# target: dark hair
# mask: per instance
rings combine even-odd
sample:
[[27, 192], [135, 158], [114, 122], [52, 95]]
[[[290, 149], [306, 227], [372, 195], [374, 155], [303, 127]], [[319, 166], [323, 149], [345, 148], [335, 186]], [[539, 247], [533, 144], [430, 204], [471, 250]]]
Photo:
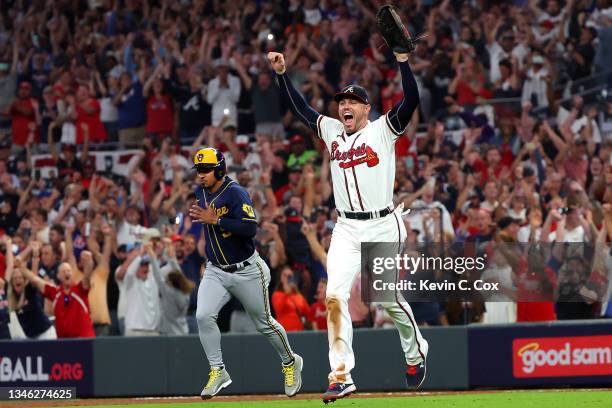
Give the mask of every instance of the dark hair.
[[59, 235], [64, 236], [65, 231], [63, 226], [59, 224], [54, 224], [49, 230], [56, 231]]
[[512, 64], [510, 60], [511, 59], [506, 58], [499, 61], [499, 66], [504, 66], [509, 69], [512, 70]]
[[167, 280], [169, 285], [185, 294], [190, 294], [196, 286], [194, 282], [189, 279], [179, 270], [174, 270], [167, 274]]
[[276, 291], [281, 291], [283, 290], [282, 281], [281, 279], [282, 273], [285, 269], [289, 269], [295, 277], [295, 274], [293, 269], [291, 265], [284, 263], [286, 264], [279, 265], [276, 269], [278, 274], [277, 279], [275, 290]]
[[39, 208], [34, 209], [35, 214], [36, 213], [44, 219], [46, 220], [48, 215], [48, 213], [46, 209], [38, 207]]

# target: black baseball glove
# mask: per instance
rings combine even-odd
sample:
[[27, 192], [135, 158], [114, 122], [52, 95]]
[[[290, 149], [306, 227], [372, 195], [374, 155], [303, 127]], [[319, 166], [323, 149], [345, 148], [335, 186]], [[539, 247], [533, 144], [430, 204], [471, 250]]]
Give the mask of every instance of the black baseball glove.
[[396, 53], [409, 53], [415, 50], [417, 40], [418, 41], [426, 35], [422, 35], [413, 40], [408, 31], [402, 22], [394, 6], [390, 5], [382, 6], [377, 13], [377, 20], [379, 31], [380, 31], [388, 46]]

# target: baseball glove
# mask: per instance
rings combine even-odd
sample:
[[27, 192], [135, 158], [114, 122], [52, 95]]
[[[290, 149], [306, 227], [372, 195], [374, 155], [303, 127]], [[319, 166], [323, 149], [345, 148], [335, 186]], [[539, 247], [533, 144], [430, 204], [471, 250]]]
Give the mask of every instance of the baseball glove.
[[380, 31], [388, 46], [396, 53], [409, 53], [414, 51], [417, 41], [424, 37], [426, 35], [421, 35], [414, 40], [411, 37], [408, 31], [402, 22], [394, 6], [390, 5], [382, 6], [377, 13], [377, 20], [379, 31]]

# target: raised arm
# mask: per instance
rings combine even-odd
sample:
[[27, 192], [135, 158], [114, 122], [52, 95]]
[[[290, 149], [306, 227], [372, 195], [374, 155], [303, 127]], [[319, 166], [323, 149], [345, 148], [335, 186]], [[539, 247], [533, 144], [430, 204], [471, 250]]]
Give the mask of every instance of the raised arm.
[[51, 284], [47, 282], [27, 268], [23, 262], [19, 262], [19, 269], [27, 280], [42, 293], [44, 292], [45, 284]]
[[21, 191], [17, 207], [17, 216], [19, 216], [20, 217], [24, 215], [26, 209], [26, 205], [29, 199], [32, 190], [36, 182], [33, 178], [25, 189]]
[[148, 243], [143, 246], [150, 260], [151, 270], [153, 272], [153, 276], [157, 284], [159, 290], [162, 294], [163, 297], [168, 288], [164, 281], [164, 277], [158, 260], [151, 244], [152, 243]]
[[89, 126], [85, 123], [81, 123], [82, 131], [83, 129], [84, 140], [83, 149], [82, 153], [80, 157], [80, 161], [83, 163], [87, 163], [89, 159], [89, 151], [90, 135], [90, 131]]
[[302, 215], [309, 219], [314, 205], [314, 194], [315, 196], [314, 188], [315, 190], [314, 181], [315, 177], [314, 172], [311, 165], [309, 164], [304, 167], [304, 171], [303, 175], [305, 188], [304, 203]]
[[154, 71], [152, 73], [147, 79], [143, 86], [143, 95], [146, 99], [149, 95], [149, 93], [154, 81], [161, 75], [164, 68], [163, 64], [158, 64]]
[[236, 70], [240, 77], [244, 85], [247, 90], [251, 90], [253, 83], [252, 79], [245, 69], [246, 68], [242, 65], [240, 53], [238, 51], [234, 51], [234, 58], [235, 66]]
[[10, 74], [13, 75], [17, 74], [19, 59], [19, 49], [20, 45], [18, 39], [16, 39], [13, 43], [13, 48], [12, 61], [10, 69]]
[[395, 53], [400, 69], [402, 79], [403, 97], [399, 102], [395, 104], [387, 114], [387, 120], [392, 130], [397, 134], [402, 134], [410, 122], [412, 115], [419, 103], [420, 99], [417, 84], [414, 76], [410, 68], [408, 61], [409, 54], [403, 54]]
[[4, 243], [6, 251], [5, 254], [5, 267], [6, 267], [4, 279], [6, 282], [10, 282], [14, 268], [14, 263], [15, 257], [12, 251], [12, 240], [10, 236], [6, 235], [0, 238], [0, 240]]
[[100, 72], [96, 69], [94, 76], [95, 74], [95, 83], [101, 96], [106, 96], [107, 92], [107, 89], [105, 85], [103, 80], [102, 80]]
[[[207, 127], [203, 127], [198, 136], [194, 141], [190, 149], [189, 153], [189, 157], [193, 157], [195, 154], [201, 147], [205, 137], [210, 135], [209, 134], [213, 132], [214, 132], [214, 128], [211, 127], [213, 126], [205, 126]], [[215, 146], [211, 143], [210, 142], [210, 137], [209, 140], [209, 145], [211, 146]]]
[[304, 222], [301, 227], [301, 231], [307, 239], [311, 250], [316, 259], [318, 259], [325, 267], [327, 264], [327, 254], [322, 246], [319, 242], [316, 235], [316, 230], [308, 223]]
[[58, 157], [56, 145], [53, 139], [53, 132], [57, 125], [55, 121], [53, 121], [49, 124], [47, 132], [47, 139], [49, 150], [53, 160], [56, 164], [59, 159], [59, 155]]
[[90, 209], [94, 212], [98, 212], [100, 208], [100, 204], [98, 198], [96, 194], [96, 188], [98, 184], [98, 180], [100, 180], [99, 176], [95, 172], [92, 176], [88, 190], [89, 204]]
[[260, 185], [262, 186], [267, 204], [271, 212], [275, 214], [278, 207], [275, 195], [271, 185], [271, 181], [270, 168], [264, 170], [261, 174], [260, 179]]
[[122, 264], [116, 271], [115, 276], [116, 280], [123, 281], [126, 275], [130, 274], [134, 274], [139, 265], [139, 259], [137, 263], [135, 261], [140, 255], [140, 250], [132, 250], [126, 259]]
[[550, 139], [553, 143], [556, 149], [558, 150], [560, 154], [564, 154], [564, 153], [567, 149], [567, 144], [560, 136], [556, 134], [547, 121], [543, 121], [542, 125], [544, 128]]
[[73, 239], [72, 235], [74, 231], [74, 227], [68, 223], [64, 223], [65, 235], [64, 233], [65, 239], [66, 260], [74, 270], [78, 269], [77, 266], [77, 261], [74, 255]]
[[81, 282], [82, 286], [86, 289], [89, 289], [91, 286], [91, 277], [93, 273], [94, 267], [93, 255], [90, 251], [86, 250], [81, 252], [81, 259], [83, 267], [83, 276]]
[[320, 190], [323, 200], [326, 201], [330, 197], [333, 192], [332, 187], [329, 176], [330, 174], [330, 158], [328, 154], [323, 155], [323, 160], [320, 171]]
[[288, 105], [293, 114], [301, 121], [313, 131], [317, 132], [317, 121], [320, 114], [310, 107], [302, 95], [293, 85], [286, 71], [285, 60], [283, 54], [276, 52], [269, 52], [267, 56], [269, 61], [277, 75], [278, 85], [280, 89], [281, 95]]
[[266, 231], [273, 237], [274, 246], [271, 246], [270, 259], [270, 264], [272, 268], [276, 268], [286, 262], [286, 253], [284, 244], [280, 235], [278, 225], [270, 222], [263, 222], [261, 228]]

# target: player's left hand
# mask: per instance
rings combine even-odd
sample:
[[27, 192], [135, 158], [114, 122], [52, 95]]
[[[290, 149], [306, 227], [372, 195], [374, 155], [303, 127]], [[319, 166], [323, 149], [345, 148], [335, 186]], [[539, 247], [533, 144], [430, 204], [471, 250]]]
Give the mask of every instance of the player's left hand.
[[208, 224], [213, 225], [217, 223], [218, 218], [214, 210], [210, 207], [203, 208], [194, 204], [189, 210], [189, 214], [193, 222]]

